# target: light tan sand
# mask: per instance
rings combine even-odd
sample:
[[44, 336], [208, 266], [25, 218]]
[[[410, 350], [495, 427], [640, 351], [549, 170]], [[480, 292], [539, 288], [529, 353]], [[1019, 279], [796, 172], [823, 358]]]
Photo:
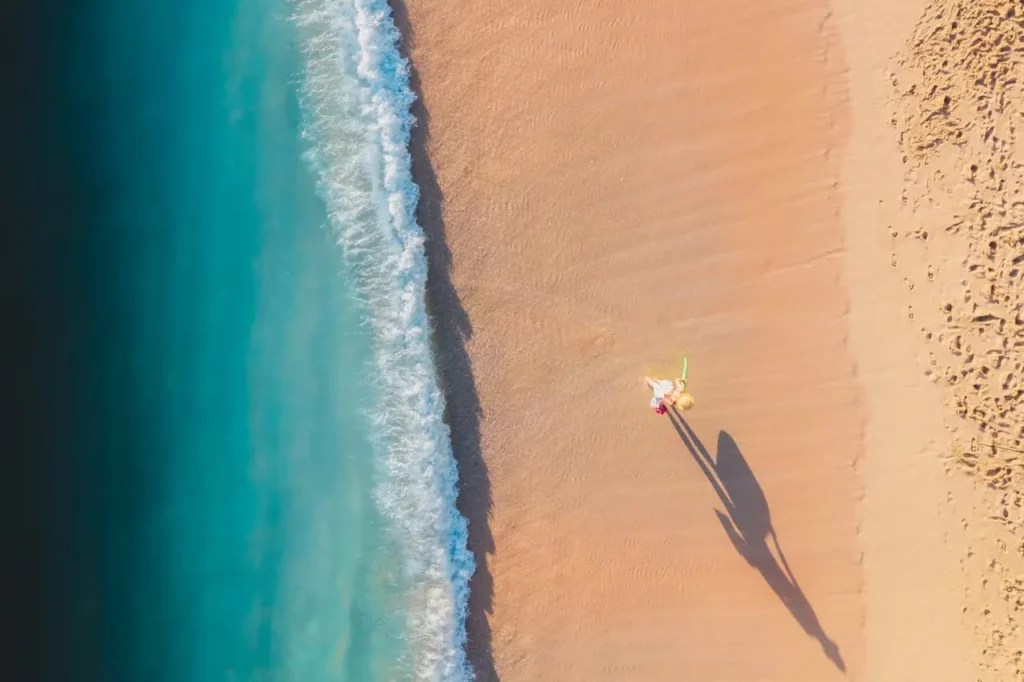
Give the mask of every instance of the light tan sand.
[[959, 568], [974, 528], [964, 528], [972, 497], [970, 486], [945, 474], [950, 441], [943, 425], [942, 395], [927, 380], [918, 359], [922, 340], [907, 318], [906, 289], [898, 272], [891, 267], [889, 225], [886, 206], [900, 203], [903, 186], [901, 151], [890, 121], [891, 89], [886, 75], [892, 56], [903, 47], [923, 10], [923, 3], [864, 3], [860, 0], [840, 0], [836, 5], [849, 67], [849, 87], [853, 126], [841, 179], [844, 197], [842, 216], [846, 234], [846, 277], [851, 295], [850, 326], [859, 379], [864, 383], [868, 417], [864, 433], [866, 453], [861, 468], [866, 494], [861, 510], [861, 545], [864, 556], [864, 634], [866, 657], [862, 679], [872, 681], [973, 681], [979, 679], [984, 659], [971, 644], [971, 624], [963, 612], [971, 582]]
[[[551, 680], [974, 680], [992, 657], [975, 647], [971, 568], [965, 564], [980, 497], [942, 469], [948, 446], [940, 391], [914, 362], [921, 338], [905, 319], [905, 287], [889, 265], [886, 201], [904, 189], [899, 148], [885, 101], [892, 92], [883, 70], [912, 30], [922, 8], [845, 0], [698, 1], [524, 0], [513, 4], [411, 0], [397, 8], [423, 100], [415, 172], [425, 194], [420, 217], [430, 236], [431, 292], [472, 547], [481, 565], [473, 584], [470, 650], [481, 680]], [[685, 422], [651, 413], [642, 375], [675, 371], [684, 352], [691, 357], [690, 386], [698, 402]]]
[[977, 680], [1024, 680], [1024, 635], [1018, 622], [1024, 599], [1024, 499], [1024, 382], [1024, 286], [1024, 139], [1018, 131], [1024, 120], [1024, 8], [1018, 0], [940, 0], [929, 4], [908, 41], [889, 65], [890, 107], [893, 133], [898, 137], [903, 158], [901, 196], [887, 198], [879, 207], [888, 236], [892, 272], [901, 279], [904, 323], [920, 338], [919, 365], [925, 376], [937, 384], [944, 398], [950, 458], [956, 469], [974, 477], [976, 489], [957, 493], [967, 544], [959, 553], [968, 590], [962, 599], [965, 623], [972, 629], [972, 654], [981, 665]]

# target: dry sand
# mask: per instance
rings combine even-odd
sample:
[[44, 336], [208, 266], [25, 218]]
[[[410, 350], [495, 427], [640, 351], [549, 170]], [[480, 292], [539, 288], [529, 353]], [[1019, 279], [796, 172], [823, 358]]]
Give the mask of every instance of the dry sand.
[[1024, 599], [1024, 508], [1024, 468], [1024, 290], [1021, 283], [1024, 257], [1024, 141], [1018, 131], [1024, 120], [1024, 6], [1019, 0], [943, 0], [930, 3], [906, 44], [891, 61], [887, 73], [892, 134], [899, 140], [903, 177], [900, 195], [880, 198], [879, 215], [887, 232], [891, 270], [901, 281], [903, 315], [907, 329], [918, 336], [919, 366], [943, 397], [950, 468], [969, 476], [975, 487], [957, 493], [957, 520], [966, 533], [958, 556], [967, 586], [962, 602], [964, 622], [971, 630], [972, 657], [979, 663], [977, 680], [1024, 680], [1024, 635], [1018, 622]]
[[[1005, 420], [1021, 369], [991, 330], [995, 317], [1013, 325], [1014, 232], [999, 234], [993, 256], [975, 235], [998, 230], [983, 218], [1005, 193], [1006, 170], [980, 199], [954, 170], [964, 159], [959, 141], [920, 149], [937, 124], [926, 112], [941, 47], [905, 47], [925, 8], [918, 4], [844, 1], [524, 0], [514, 4], [410, 0], [396, 7], [422, 99], [415, 171], [424, 193], [420, 217], [430, 236], [431, 295], [472, 544], [480, 565], [473, 584], [470, 650], [481, 680], [921, 680], [1010, 679], [1015, 633], [1007, 634], [1009, 558], [993, 569], [992, 496], [1015, 489], [1013, 476], [992, 475], [1004, 488], [990, 494], [946, 467], [956, 439], [950, 405], [982, 409], [988, 437]], [[691, 357], [690, 385], [698, 404], [685, 420], [653, 415], [643, 374], [675, 371], [684, 352]], [[949, 389], [929, 381], [925, 337], [946, 348], [956, 329], [978, 358], [991, 349], [1004, 354], [974, 365]], [[976, 263], [985, 274], [955, 299], [956, 315], [908, 315], [907, 296], [921, 296], [915, 310], [939, 306], [939, 286]], [[931, 213], [927, 249], [912, 237], [928, 198], [940, 192], [948, 205]], [[932, 375], [960, 372], [968, 351], [954, 348]], [[957, 64], [963, 112], [973, 106], [970, 68]], [[938, 215], [981, 201], [954, 231]], [[923, 74], [915, 91], [901, 72], [895, 97], [888, 69]], [[960, 458], [969, 469], [988, 469], [992, 456], [968, 457]], [[983, 397], [964, 389], [988, 366]], [[996, 303], [984, 303], [980, 286], [1001, 282]], [[984, 124], [966, 138], [987, 150]], [[1000, 166], [998, 149], [977, 164]], [[930, 17], [912, 35], [931, 36]]]

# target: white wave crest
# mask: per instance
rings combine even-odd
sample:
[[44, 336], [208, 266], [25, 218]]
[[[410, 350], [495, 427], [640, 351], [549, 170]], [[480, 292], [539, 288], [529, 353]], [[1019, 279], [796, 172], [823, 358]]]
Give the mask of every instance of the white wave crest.
[[307, 119], [304, 129], [332, 226], [345, 257], [355, 269], [358, 292], [370, 312], [367, 322], [373, 333], [376, 380], [385, 399], [374, 413], [376, 445], [383, 472], [376, 499], [403, 549], [405, 576], [409, 584], [407, 637], [416, 681], [457, 682], [474, 679], [465, 654], [467, 602], [474, 561], [467, 547], [467, 522], [456, 508], [457, 472], [430, 345], [430, 329], [425, 307], [426, 262], [423, 231], [414, 219], [419, 192], [412, 179], [409, 146], [412, 122], [408, 66], [398, 50], [398, 33], [385, 0], [295, 0], [295, 13], [305, 58], [303, 105]]

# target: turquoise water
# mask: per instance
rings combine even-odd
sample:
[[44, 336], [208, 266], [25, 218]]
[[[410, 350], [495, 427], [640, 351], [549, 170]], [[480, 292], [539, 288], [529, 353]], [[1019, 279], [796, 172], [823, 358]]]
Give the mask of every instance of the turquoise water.
[[79, 441], [86, 458], [82, 525], [96, 528], [83, 549], [80, 654], [93, 679], [195, 681], [316, 680], [468, 680], [463, 648], [466, 588], [473, 566], [465, 547], [466, 523], [455, 510], [455, 471], [422, 308], [425, 265], [407, 156], [410, 94], [385, 3], [368, 0], [292, 3], [281, 0], [102, 0], [83, 19], [75, 48], [78, 113], [91, 123], [81, 153], [93, 158], [88, 190], [99, 213], [89, 226], [92, 287], [98, 292], [87, 345], [96, 353], [82, 385], [88, 406]]

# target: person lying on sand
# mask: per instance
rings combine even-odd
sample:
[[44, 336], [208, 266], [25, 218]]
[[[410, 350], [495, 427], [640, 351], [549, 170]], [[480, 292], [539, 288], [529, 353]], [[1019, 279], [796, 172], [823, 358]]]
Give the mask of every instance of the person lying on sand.
[[692, 396], [685, 392], [685, 381], [681, 379], [670, 380], [661, 380], [651, 377], [645, 377], [645, 381], [648, 387], [652, 389], [653, 393], [650, 405], [657, 414], [665, 414], [669, 407], [676, 406], [684, 410], [690, 409], [694, 403]]

